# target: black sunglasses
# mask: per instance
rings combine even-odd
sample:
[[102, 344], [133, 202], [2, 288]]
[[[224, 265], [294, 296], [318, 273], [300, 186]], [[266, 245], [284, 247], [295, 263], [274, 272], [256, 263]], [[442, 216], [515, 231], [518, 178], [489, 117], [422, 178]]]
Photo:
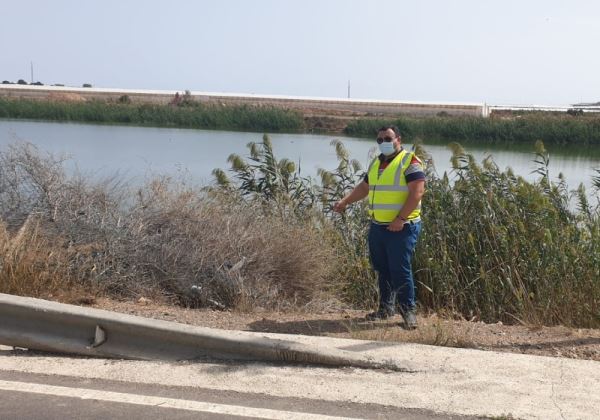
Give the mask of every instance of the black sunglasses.
[[384, 142], [391, 142], [396, 138], [394, 137], [386, 136], [384, 137], [378, 137], [376, 140], [378, 144], [382, 144]]

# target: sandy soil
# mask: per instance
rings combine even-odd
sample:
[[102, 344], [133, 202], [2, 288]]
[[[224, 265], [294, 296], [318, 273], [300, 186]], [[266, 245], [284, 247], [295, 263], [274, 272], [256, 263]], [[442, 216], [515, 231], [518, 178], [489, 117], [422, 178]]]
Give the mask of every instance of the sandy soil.
[[576, 329], [559, 326], [550, 327], [492, 324], [459, 320], [442, 319], [435, 315], [419, 316], [419, 329], [412, 331], [402, 329], [402, 318], [398, 316], [383, 322], [364, 322], [365, 311], [341, 310], [317, 313], [295, 312], [254, 312], [248, 313], [202, 309], [188, 309], [162, 304], [143, 298], [136, 302], [124, 302], [101, 298], [79, 303], [86, 303], [93, 307], [140, 316], [214, 328], [249, 331], [328, 336], [346, 338], [406, 342], [454, 347], [472, 348], [505, 352], [520, 353], [600, 361], [600, 329]]

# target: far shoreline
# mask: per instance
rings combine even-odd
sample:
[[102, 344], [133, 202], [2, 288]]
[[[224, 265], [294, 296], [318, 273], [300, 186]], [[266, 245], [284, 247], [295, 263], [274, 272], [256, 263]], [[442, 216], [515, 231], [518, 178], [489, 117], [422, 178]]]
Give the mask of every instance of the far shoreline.
[[471, 116], [452, 116], [442, 113], [435, 116], [423, 116], [397, 115], [393, 116], [365, 115], [317, 114], [309, 110], [303, 113], [297, 110], [272, 106], [232, 105], [208, 105], [188, 97], [182, 97], [167, 105], [131, 102], [129, 97], [121, 97], [118, 102], [99, 101], [37, 100], [30, 99], [4, 98], [0, 96], [0, 119], [7, 119], [52, 122], [71, 122], [102, 125], [237, 131], [242, 132], [334, 135], [369, 139], [373, 137], [379, 127], [393, 124], [399, 127], [405, 142], [410, 143], [425, 140], [439, 144], [454, 142], [465, 144], [480, 144], [503, 146], [530, 147], [538, 140], [542, 140], [548, 147], [567, 147], [573, 145], [586, 148], [600, 146], [600, 115], [539, 112], [501, 112], [488, 118]]

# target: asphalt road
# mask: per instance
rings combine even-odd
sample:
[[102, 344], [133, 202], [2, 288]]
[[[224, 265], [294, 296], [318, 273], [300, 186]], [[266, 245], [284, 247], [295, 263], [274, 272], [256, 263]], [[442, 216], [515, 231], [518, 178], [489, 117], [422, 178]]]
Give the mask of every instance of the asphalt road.
[[17, 350], [0, 346], [0, 419], [121, 418], [202, 418], [230, 417], [295, 419], [343, 417], [350, 418], [452, 418], [456, 416], [475, 416], [528, 419], [597, 419], [600, 412], [600, 362], [401, 343], [374, 342], [324, 337], [255, 333], [256, 337], [276, 337], [281, 340], [297, 342], [315, 349], [337, 349], [356, 353], [376, 361], [394, 361], [393, 365], [409, 364], [414, 368], [408, 371], [350, 367], [341, 368], [299, 364], [205, 360], [195, 361], [141, 361], [79, 357]]
[[113, 419], [117, 420], [152, 419], [191, 419], [260, 418], [283, 419], [316, 419], [323, 420], [339, 418], [388, 419], [454, 419], [475, 418], [437, 414], [426, 410], [406, 409], [382, 405], [324, 401], [301, 398], [284, 398], [255, 393], [243, 393], [203, 388], [196, 388], [143, 384], [104, 380], [93, 380], [63, 376], [36, 374], [11, 371], [0, 371], [0, 419], [40, 419], [51, 420], [74, 419]]

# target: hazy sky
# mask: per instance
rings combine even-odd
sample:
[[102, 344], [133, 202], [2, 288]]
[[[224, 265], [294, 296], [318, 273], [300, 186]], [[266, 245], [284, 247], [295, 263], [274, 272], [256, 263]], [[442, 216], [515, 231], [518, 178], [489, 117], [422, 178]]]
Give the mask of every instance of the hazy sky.
[[310, 96], [346, 97], [349, 79], [353, 98], [529, 104], [562, 104], [600, 100], [600, 1], [594, 0], [302, 0], [176, 0], [28, 1], [0, 0], [0, 80], [30, 79], [30, 61], [34, 67], [34, 78], [47, 84], [60, 83], [77, 86], [87, 82], [99, 87], [162, 89]]

